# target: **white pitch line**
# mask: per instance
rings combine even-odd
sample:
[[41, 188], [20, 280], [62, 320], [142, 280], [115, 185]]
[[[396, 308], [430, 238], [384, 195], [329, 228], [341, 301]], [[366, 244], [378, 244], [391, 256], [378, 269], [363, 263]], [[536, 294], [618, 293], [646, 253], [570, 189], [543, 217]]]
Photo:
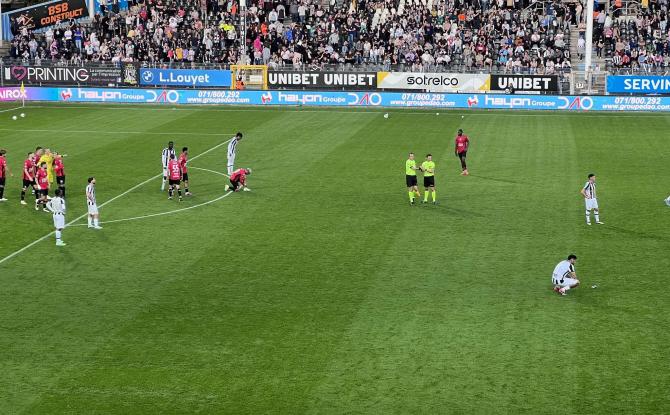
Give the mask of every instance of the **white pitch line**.
[[8, 112], [18, 110], [22, 108], [25, 108], [23, 107], [15, 107], [17, 108], [12, 108], [8, 109], [0, 110], [0, 113]]
[[135, 134], [158, 135], [168, 136], [172, 135], [197, 136], [223, 136], [232, 135], [236, 133], [208, 133], [186, 132], [172, 132], [168, 133], [156, 132], [134, 131], [110, 131], [88, 130], [68, 130], [46, 129], [18, 129], [0, 128], [0, 131], [23, 132], [43, 132], [66, 133], [96, 134], [113, 134], [117, 135], [124, 134]]
[[[1, 264], [25, 251], [54, 234], [54, 231], [51, 232], [25, 246], [20, 249], [1, 259], [0, 260], [0, 264]], [[101, 204], [98, 208], [101, 208], [110, 203], [153, 180], [162, 176], [162, 172], [146, 180]], [[232, 139], [229, 139], [191, 158], [192, 161], [226, 144]], [[65, 224], [67, 227], [87, 216], [88, 212]]]
[[[166, 215], [180, 212], [192, 209], [210, 204], [220, 200], [232, 194], [232, 192], [228, 192], [214, 199], [191, 206], [187, 207], [164, 212], [157, 213], [138, 216], [136, 217], [126, 218], [99, 222], [103, 224], [114, 223], [129, 221], [142, 219]], [[230, 177], [228, 175], [221, 172], [216, 171], [204, 168], [189, 166], [190, 169], [194, 169], [206, 171], [226, 177]], [[71, 225], [68, 227], [83, 226], [88, 226], [84, 224], [77, 224], [75, 225]]]

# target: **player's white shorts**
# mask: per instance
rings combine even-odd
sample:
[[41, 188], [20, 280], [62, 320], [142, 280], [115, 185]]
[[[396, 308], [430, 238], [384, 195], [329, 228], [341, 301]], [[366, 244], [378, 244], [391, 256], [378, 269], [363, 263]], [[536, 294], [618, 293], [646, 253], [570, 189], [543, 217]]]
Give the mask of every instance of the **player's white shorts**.
[[231, 175], [233, 173], [234, 169], [235, 155], [228, 155], [227, 167], [227, 171], [228, 175]]
[[88, 207], [88, 214], [91, 215], [97, 215], [98, 213], [98, 209], [97, 204], [89, 204]]
[[560, 287], [572, 286], [580, 282], [579, 281], [578, 279], [577, 279], [566, 277], [561, 278], [560, 276], [554, 276], [553, 274], [552, 279], [552, 284], [557, 285]]
[[591, 198], [593, 199], [585, 199], [586, 210], [598, 209], [598, 203], [596, 198]]
[[65, 226], [65, 216], [62, 214], [53, 214], [53, 219], [54, 227], [57, 229], [63, 229]]

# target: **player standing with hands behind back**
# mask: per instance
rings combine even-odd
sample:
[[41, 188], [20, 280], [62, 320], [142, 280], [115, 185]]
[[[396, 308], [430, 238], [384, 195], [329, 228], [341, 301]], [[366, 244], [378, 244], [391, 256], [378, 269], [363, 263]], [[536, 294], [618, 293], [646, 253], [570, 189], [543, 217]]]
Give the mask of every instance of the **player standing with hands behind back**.
[[99, 225], [99, 213], [96, 200], [96, 194], [95, 189], [96, 179], [93, 177], [88, 177], [88, 184], [86, 188], [86, 193], [88, 209], [88, 228], [99, 229], [103, 229]]
[[410, 152], [407, 160], [406, 161], [406, 185], [408, 189], [408, 193], [410, 202], [410, 205], [414, 205], [414, 201], [415, 197], [420, 197], [417, 180], [416, 170], [418, 170], [414, 157], [414, 153]]
[[459, 128], [455, 141], [455, 154], [460, 160], [462, 171], [461, 175], [469, 175], [467, 168], [466, 161], [466, 157], [469, 146], [469, 138], [463, 134], [463, 130]]
[[591, 226], [590, 215], [591, 210], [593, 210], [596, 222], [596, 224], [603, 224], [599, 218], [599, 209], [597, 200], [596, 195], [596, 175], [592, 173], [588, 175], [588, 179], [584, 186], [581, 190], [580, 193], [584, 196], [586, 208], [585, 212], [586, 216], [586, 224]]

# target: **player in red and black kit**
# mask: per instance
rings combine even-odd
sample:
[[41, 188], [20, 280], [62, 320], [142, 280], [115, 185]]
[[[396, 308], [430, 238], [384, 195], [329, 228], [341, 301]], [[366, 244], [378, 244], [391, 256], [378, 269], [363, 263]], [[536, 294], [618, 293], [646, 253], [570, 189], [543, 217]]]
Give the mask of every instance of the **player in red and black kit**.
[[62, 155], [58, 153], [55, 153], [54, 163], [54, 173], [56, 177], [56, 183], [58, 187], [61, 191], [61, 197], [65, 199], [65, 176], [64, 167], [62, 159]]
[[35, 174], [33, 160], [34, 153], [28, 152], [27, 158], [24, 162], [23, 171], [23, 184], [21, 194], [21, 204], [26, 206], [25, 197], [26, 192], [30, 187], [34, 192], [35, 184]]
[[35, 177], [37, 189], [36, 190], [37, 197], [36, 198], [35, 209], [39, 211], [39, 205], [42, 204], [43, 206], [43, 210], [47, 212], [51, 212], [46, 208], [46, 204], [48, 200], [49, 181], [48, 180], [47, 165], [44, 161], [37, 172]]
[[459, 157], [462, 169], [461, 175], [467, 175], [469, 174], [467, 169], [466, 160], [467, 151], [469, 147], [469, 138], [463, 134], [463, 130], [459, 128], [455, 141], [455, 155]]
[[226, 191], [230, 190], [235, 192], [241, 189], [245, 191], [251, 191], [246, 185], [246, 176], [252, 173], [251, 169], [247, 168], [247, 169], [242, 168], [237, 170], [232, 173], [230, 177], [230, 181], [231, 185], [226, 185], [224, 190]]
[[171, 153], [170, 157], [167, 168], [168, 168], [169, 190], [169, 195], [168, 199], [172, 199], [174, 190], [176, 188], [179, 197], [179, 201], [183, 200], [180, 188], [180, 184], [182, 177], [182, 171], [179, 162], [175, 159], [175, 155]]
[[188, 158], [188, 148], [183, 146], [182, 152], [179, 157], [178, 162], [180, 166], [182, 173], [182, 181], [184, 185], [185, 196], [192, 196], [188, 189], [189, 185], [189, 182], [187, 166]]
[[6, 150], [0, 148], [0, 202], [4, 202], [8, 200], [4, 196], [5, 185], [6, 181], [6, 177], [9, 172], [5, 156]]

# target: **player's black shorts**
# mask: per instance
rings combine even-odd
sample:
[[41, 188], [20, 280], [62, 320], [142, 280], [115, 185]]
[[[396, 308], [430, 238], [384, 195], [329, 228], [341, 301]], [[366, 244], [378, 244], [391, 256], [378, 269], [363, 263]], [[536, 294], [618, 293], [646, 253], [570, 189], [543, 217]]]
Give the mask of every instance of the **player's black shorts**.
[[407, 187], [412, 187], [417, 185], [417, 176], [415, 175], [406, 175], [406, 181]]
[[239, 180], [237, 181], [230, 180], [231, 185], [230, 186], [233, 191], [237, 190], [240, 186], [240, 184]]
[[37, 191], [40, 196], [46, 197], [48, 194], [48, 189], [40, 189]]
[[34, 186], [35, 182], [32, 180], [23, 179], [23, 187], [26, 188]]
[[459, 158], [465, 158], [467, 153], [467, 151], [462, 151], [464, 152], [459, 152], [458, 155]]
[[180, 179], [169, 179], [169, 185], [179, 185], [181, 181]]
[[65, 184], [65, 176], [56, 176], [56, 183], [59, 185], [64, 186]]
[[434, 187], [435, 185], [434, 176], [427, 176], [429, 177], [424, 176], [424, 180], [423, 183], [424, 187]]
[[185, 182], [189, 180], [188, 177], [188, 173], [183, 173], [182, 176], [182, 181], [184, 181]]

